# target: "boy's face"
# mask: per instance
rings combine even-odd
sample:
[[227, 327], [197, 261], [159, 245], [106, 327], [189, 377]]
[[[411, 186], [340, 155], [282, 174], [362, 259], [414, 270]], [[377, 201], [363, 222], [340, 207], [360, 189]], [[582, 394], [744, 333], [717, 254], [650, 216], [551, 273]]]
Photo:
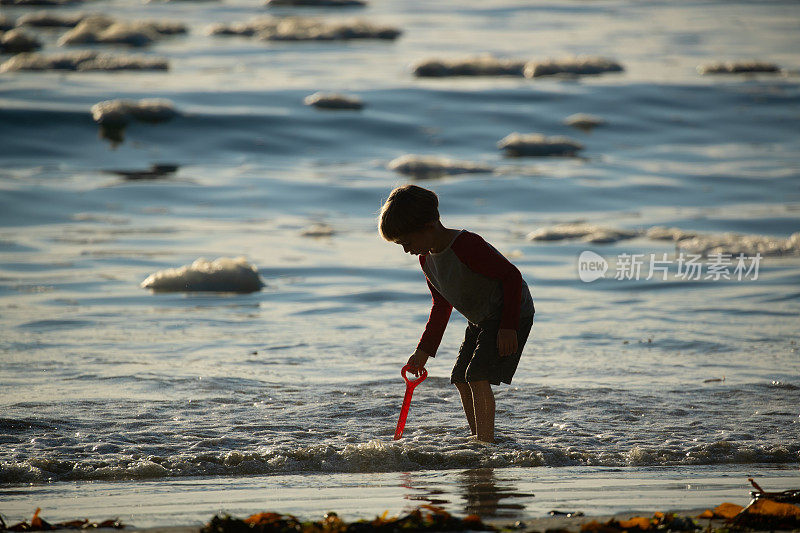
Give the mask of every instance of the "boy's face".
[[410, 233], [403, 235], [393, 242], [403, 247], [405, 253], [409, 253], [413, 255], [423, 255], [429, 253], [433, 245], [432, 231], [428, 228], [419, 231]]

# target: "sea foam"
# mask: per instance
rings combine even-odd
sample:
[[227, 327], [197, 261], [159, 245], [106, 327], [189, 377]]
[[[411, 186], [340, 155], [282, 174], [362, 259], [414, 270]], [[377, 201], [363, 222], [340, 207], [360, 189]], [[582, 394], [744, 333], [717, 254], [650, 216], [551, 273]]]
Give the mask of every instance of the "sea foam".
[[159, 271], [148, 276], [145, 280], [141, 282], [140, 286], [158, 292], [229, 292], [246, 293], [259, 291], [264, 285], [255, 266], [251, 265], [244, 257], [229, 258], [221, 257], [213, 261], [208, 261], [203, 258], [199, 258], [190, 265]]
[[711, 234], [657, 226], [641, 230], [627, 230], [605, 227], [584, 223], [568, 223], [543, 227], [529, 233], [526, 238], [535, 241], [553, 241], [579, 239], [596, 244], [611, 243], [636, 237], [645, 237], [652, 240], [667, 240], [675, 242], [677, 248], [688, 252], [706, 256], [714, 254], [724, 254], [753, 256], [758, 253], [764, 256], [800, 255], [800, 231], [786, 238], [770, 236], [729, 233]]

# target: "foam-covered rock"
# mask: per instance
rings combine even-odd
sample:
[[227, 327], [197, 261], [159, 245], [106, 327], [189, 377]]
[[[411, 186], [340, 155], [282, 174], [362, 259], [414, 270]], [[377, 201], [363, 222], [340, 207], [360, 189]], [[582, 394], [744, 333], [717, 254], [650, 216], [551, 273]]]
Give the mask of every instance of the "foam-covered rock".
[[330, 226], [326, 224], [322, 223], [315, 223], [310, 227], [304, 230], [301, 234], [302, 236], [312, 238], [327, 238], [331, 237], [335, 234], [335, 230]]
[[269, 7], [364, 7], [367, 3], [361, 0], [266, 0], [265, 5]]
[[187, 32], [185, 25], [179, 23], [164, 21], [115, 22], [105, 17], [91, 17], [85, 19], [59, 39], [58, 44], [62, 46], [82, 44], [123, 44], [137, 47], [149, 45], [165, 35], [170, 35]]
[[467, 76], [522, 76], [525, 62], [505, 59], [500, 59], [490, 56], [481, 56], [477, 57], [457, 60], [430, 59], [416, 63], [412, 68], [413, 74], [418, 77], [444, 77]]
[[81, 3], [85, 0], [0, 0], [0, 5], [15, 6], [33, 6], [54, 7], [67, 6]]
[[446, 175], [451, 175], [469, 173], [491, 173], [494, 169], [489, 166], [466, 161], [458, 161], [442, 157], [407, 154], [399, 157], [391, 161], [387, 166], [391, 170], [420, 179], [426, 179], [440, 177]]
[[203, 258], [197, 259], [190, 265], [158, 271], [150, 275], [139, 285], [143, 288], [150, 289], [156, 292], [229, 292], [246, 293], [259, 291], [264, 286], [256, 268], [243, 257], [231, 258], [221, 257], [213, 261], [208, 261]]
[[19, 54], [9, 59], [0, 65], [0, 72], [4, 72], [28, 70], [34, 71], [57, 70], [77, 70], [81, 63], [95, 59], [98, 53], [89, 51], [82, 51], [73, 53], [50, 55], [46, 56], [38, 53], [25, 53]]
[[566, 223], [538, 229], [528, 234], [527, 239], [535, 241], [553, 241], [575, 239], [580, 239], [586, 242], [597, 244], [603, 244], [616, 242], [636, 237], [638, 232], [630, 230], [622, 230], [583, 223]]
[[781, 73], [781, 68], [778, 64], [755, 61], [735, 61], [733, 62], [721, 62], [698, 66], [697, 71], [701, 74], [737, 74], [760, 73]]
[[597, 75], [609, 72], [620, 72], [624, 70], [622, 66], [615, 61], [606, 58], [586, 56], [579, 56], [577, 57], [558, 60], [550, 59], [543, 61], [533, 61], [526, 64], [524, 68], [524, 76], [530, 78], [563, 74], [572, 75]]
[[361, 110], [364, 106], [363, 101], [358, 97], [335, 93], [326, 93], [318, 92], [308, 96], [304, 100], [305, 105], [307, 105], [323, 109], [344, 110]]
[[624, 230], [605, 227], [584, 223], [568, 223], [540, 228], [528, 234], [527, 239], [535, 241], [553, 241], [578, 239], [595, 244], [610, 243], [639, 236], [643, 236], [653, 240], [666, 240], [675, 242], [677, 248], [686, 252], [705, 256], [720, 254], [726, 254], [735, 257], [741, 254], [752, 257], [758, 253], [762, 256], [800, 255], [800, 232], [794, 233], [787, 238], [759, 235], [751, 235], [732, 233], [706, 234], [675, 228], [669, 228], [661, 226], [654, 226], [644, 230]]
[[647, 237], [654, 240], [666, 240], [677, 241], [695, 237], [698, 233], [681, 230], [683, 229], [673, 227], [669, 228], [661, 226], [654, 226], [646, 230], [645, 235]]
[[14, 53], [31, 52], [38, 49], [42, 46], [38, 40], [17, 28], [3, 33], [0, 37], [0, 52], [5, 53]]
[[724, 254], [754, 256], [759, 253], [763, 256], [788, 255], [800, 255], [800, 232], [796, 232], [787, 238], [757, 235], [746, 235], [733, 233], [715, 234], [700, 234], [677, 241], [678, 248], [693, 253], [708, 256], [712, 254]]
[[206, 31], [207, 35], [230, 36], [251, 36], [266, 30], [274, 29], [281, 20], [274, 17], [258, 17], [245, 22], [236, 22], [227, 24], [223, 23], [212, 24]]
[[399, 29], [392, 27], [375, 25], [368, 22], [359, 20], [340, 22], [326, 22], [314, 19], [297, 17], [280, 19], [274, 27], [268, 27], [259, 32], [257, 36], [260, 40], [273, 41], [339, 41], [363, 39], [392, 40], [396, 39], [401, 33]]
[[89, 16], [82, 13], [52, 13], [48, 11], [38, 11], [23, 15], [16, 21], [16, 25], [20, 27], [25, 26], [59, 28], [74, 27]]
[[95, 58], [79, 64], [77, 70], [82, 71], [106, 71], [108, 72], [126, 70], [143, 71], [165, 71], [169, 69], [169, 64], [166, 59], [151, 57], [108, 54], [98, 54]]
[[179, 114], [169, 100], [161, 99], [143, 99], [138, 101], [126, 100], [109, 100], [95, 104], [91, 109], [93, 120], [97, 123], [107, 127], [123, 127], [133, 120], [154, 123], [168, 121]]
[[0, 32], [7, 31], [12, 29], [18, 24], [15, 20], [1, 13], [0, 14]]
[[564, 124], [586, 131], [590, 131], [597, 127], [605, 125], [607, 123], [603, 118], [593, 115], [581, 113], [577, 113], [569, 116], [564, 120]]
[[0, 72], [23, 71], [49, 71], [53, 70], [86, 71], [144, 70], [168, 70], [168, 64], [166, 60], [157, 58], [108, 54], [102, 54], [92, 51], [82, 51], [50, 55], [45, 55], [33, 52], [17, 54], [0, 65]]
[[569, 138], [562, 136], [547, 137], [541, 134], [522, 134], [515, 132], [507, 136], [498, 142], [498, 148], [503, 149], [507, 155], [516, 157], [529, 156], [535, 157], [554, 156], [574, 156], [579, 151], [583, 149], [583, 145]]

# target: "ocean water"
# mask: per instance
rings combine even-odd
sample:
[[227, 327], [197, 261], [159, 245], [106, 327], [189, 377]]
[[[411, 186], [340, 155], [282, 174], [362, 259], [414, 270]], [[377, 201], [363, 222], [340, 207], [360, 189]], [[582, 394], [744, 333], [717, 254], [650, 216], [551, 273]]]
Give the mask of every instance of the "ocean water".
[[[123, 512], [138, 525], [187, 522], [193, 512], [274, 510], [307, 513], [339, 508], [355, 517], [410, 505], [413, 486], [434, 487], [446, 507], [457, 512], [464, 486], [518, 494], [503, 516], [546, 514], [548, 502], [605, 511], [668, 501], [699, 507], [747, 490], [745, 477], [758, 472], [781, 488], [800, 485], [800, 254], [765, 255], [745, 279], [680, 279], [675, 245], [640, 236], [605, 245], [578, 240], [530, 241], [528, 232], [574, 221], [640, 232], [657, 225], [721, 237], [729, 231], [780, 240], [800, 231], [800, 9], [795, 2], [372, 1], [364, 10], [274, 10], [246, 1], [149, 3], [100, 0], [54, 12], [98, 11], [123, 20], [183, 21], [190, 31], [132, 53], [168, 58], [169, 72], [7, 72], [0, 75], [0, 510], [15, 521], [46, 500], [46, 519], [70, 518], [82, 508]], [[376, 236], [376, 212], [393, 187], [413, 180], [385, 168], [389, 161], [404, 154], [437, 155], [489, 165], [494, 171], [417, 182], [438, 192], [445, 225], [478, 232], [513, 260], [530, 286], [538, 313], [513, 385], [496, 388], [498, 445], [488, 446], [472, 441], [449, 373], [466, 323], [454, 313], [428, 379], [416, 389], [403, 440], [391, 441], [405, 387], [399, 373], [421, 334], [431, 301], [416, 259]], [[413, 78], [410, 66], [430, 57], [457, 58], [484, 53], [532, 60], [586, 53], [614, 58], [625, 72], [578, 78]], [[401, 37], [393, 41], [267, 43], [244, 37], [210, 37], [203, 32], [211, 23], [243, 21], [272, 13], [337, 20], [357, 17], [401, 28]], [[138, 284], [156, 271], [223, 256], [246, 256], [266, 285], [257, 293], [150, 293]], [[119, 144], [101, 137], [89, 109], [104, 99], [169, 98], [181, 115], [163, 124], [131, 123]], [[569, 136], [586, 146], [577, 158], [506, 158], [495, 143], [513, 132]], [[775, 62], [786, 69], [780, 75], [700, 76], [695, 67], [712, 62], [751, 59]], [[322, 111], [303, 105], [303, 97], [320, 90], [353, 93], [367, 104], [362, 111]], [[626, 253], [669, 260], [668, 280], [658, 275], [615, 279]], [[587, 284], [579, 278], [578, 257], [588, 249], [611, 264], [607, 277]], [[578, 112], [601, 116], [608, 124], [589, 133], [562, 124], [565, 117]], [[150, 514], [142, 499], [186, 490], [192, 495]], [[176, 168], [159, 178], [129, 179], [119, 173], [144, 172], [156, 164]], [[62, 30], [31, 30], [52, 54]], [[565, 493], [543, 500], [539, 491], [581, 487], [580, 499]], [[333, 235], [314, 239], [302, 234], [316, 224], [327, 224]], [[13, 19], [36, 9], [3, 6], [3, 14]], [[623, 491], [614, 503], [603, 502], [600, 487]], [[710, 488], [684, 502], [687, 483]], [[86, 45], [77, 48], [129, 53], [117, 45]], [[219, 496], [237, 488], [249, 492], [238, 500]]]

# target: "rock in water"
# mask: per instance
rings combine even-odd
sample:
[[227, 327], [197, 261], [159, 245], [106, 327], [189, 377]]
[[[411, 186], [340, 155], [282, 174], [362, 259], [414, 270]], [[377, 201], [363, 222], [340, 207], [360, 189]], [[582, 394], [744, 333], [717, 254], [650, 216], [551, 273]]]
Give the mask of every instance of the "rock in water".
[[639, 233], [636, 231], [626, 230], [622, 230], [582, 223], [565, 223], [547, 227], [541, 228], [528, 234], [527, 239], [534, 241], [556, 241], [574, 239], [581, 239], [586, 242], [597, 244], [606, 244], [636, 237]]
[[155, 58], [108, 54], [99, 54], [93, 51], [82, 51], [53, 55], [44, 55], [37, 53], [21, 53], [9, 59], [0, 65], [0, 72], [25, 71], [42, 71], [59, 70], [82, 71], [149, 70], [168, 70], [167, 60]]
[[13, 19], [8, 17], [0, 12], [0, 32], [7, 31], [12, 29], [19, 23]]
[[224, 292], [247, 293], [259, 291], [264, 285], [255, 267], [246, 261], [244, 257], [231, 258], [221, 257], [213, 261], [208, 261], [203, 258], [197, 259], [190, 265], [164, 270], [151, 274], [139, 286], [158, 292]]
[[433, 178], [449, 175], [468, 173], [491, 173], [494, 169], [490, 166], [464, 161], [458, 161], [436, 156], [420, 156], [411, 154], [407, 154], [399, 157], [393, 160], [388, 164], [388, 169], [420, 179]]
[[600, 57], [577, 56], [579, 57], [557, 60], [548, 60], [540, 62], [530, 62], [525, 65], [524, 72], [525, 77], [530, 78], [563, 74], [576, 75], [596, 75], [608, 72], [620, 72], [624, 70], [620, 64], [612, 60]]
[[739, 62], [726, 62], [710, 64], [697, 67], [698, 73], [705, 75], [708, 74], [737, 74], [760, 73], [781, 73], [781, 67], [772, 63], [768, 63], [756, 61], [741, 61]]
[[136, 47], [146, 46], [158, 40], [165, 35], [173, 35], [187, 32], [186, 26], [181, 23], [166, 21], [150, 21], [116, 22], [104, 16], [92, 16], [84, 19], [76, 26], [60, 38], [58, 42], [60, 46], [83, 44], [123, 44]]
[[14, 29], [4, 33], [0, 37], [0, 52], [5, 53], [14, 53], [31, 52], [41, 48], [41, 43], [34, 38], [28, 35], [19, 29]]
[[362, 7], [366, 6], [366, 2], [361, 0], [267, 0], [265, 5], [269, 7]]
[[418, 77], [443, 77], [466, 76], [523, 76], [525, 61], [498, 59], [491, 56], [480, 56], [461, 60], [443, 60], [433, 59], [420, 62], [411, 67], [413, 74]]
[[566, 125], [580, 129], [584, 131], [589, 132], [596, 127], [605, 125], [606, 121], [599, 117], [592, 115], [580, 113], [576, 113], [566, 118], [564, 122]]
[[108, 127], [123, 127], [133, 119], [145, 122], [155, 123], [170, 120], [179, 114], [169, 100], [161, 99], [143, 99], [138, 101], [126, 100], [114, 100], [104, 101], [94, 105], [91, 110], [94, 121]]
[[579, 151], [583, 149], [583, 145], [571, 139], [562, 136], [546, 137], [541, 134], [521, 134], [516, 132], [507, 136], [498, 142], [498, 147], [506, 151], [507, 155], [516, 157], [527, 156], [541, 157], [548, 156], [574, 156]]
[[361, 110], [364, 106], [363, 101], [358, 97], [332, 93], [326, 93], [318, 92], [304, 98], [304, 104], [323, 109], [350, 110]]
[[68, 14], [63, 14], [53, 13], [46, 11], [38, 11], [36, 12], [27, 14], [20, 17], [16, 22], [17, 26], [47, 27], [52, 28], [59, 28], [74, 27], [85, 19], [92, 17], [97, 17], [103, 15], [87, 15], [82, 13]]
[[385, 26], [379, 26], [363, 21], [358, 20], [347, 22], [325, 22], [308, 18], [294, 17], [280, 19], [274, 27], [267, 27], [258, 33], [258, 39], [269, 41], [342, 41], [362, 39], [395, 40], [402, 32], [396, 28]]

